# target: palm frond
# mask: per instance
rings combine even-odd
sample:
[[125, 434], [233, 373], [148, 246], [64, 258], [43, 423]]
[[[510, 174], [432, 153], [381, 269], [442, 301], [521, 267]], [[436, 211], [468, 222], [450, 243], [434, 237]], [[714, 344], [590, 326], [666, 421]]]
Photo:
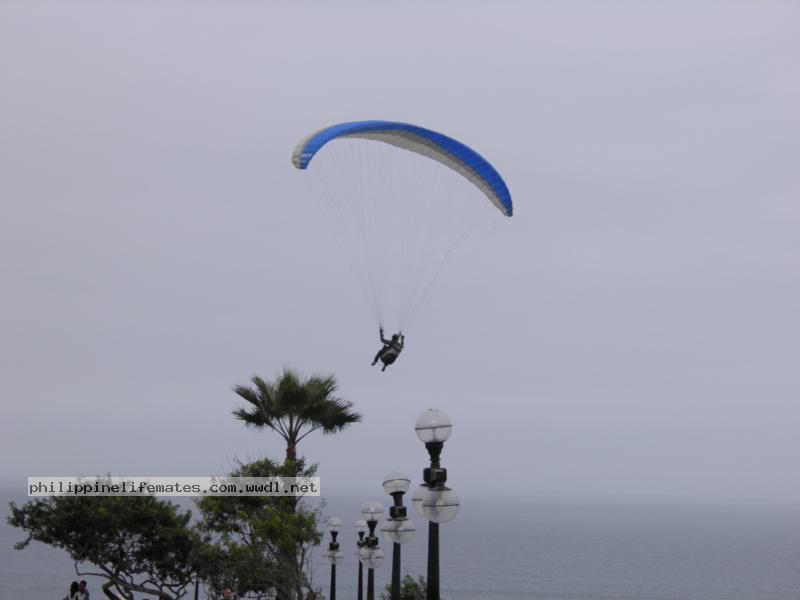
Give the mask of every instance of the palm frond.
[[321, 376], [315, 375], [305, 378], [295, 370], [285, 367], [274, 381], [267, 381], [255, 375], [251, 379], [252, 386], [237, 385], [232, 390], [250, 405], [233, 410], [233, 415], [248, 426], [272, 429], [284, 438], [288, 446], [292, 446], [314, 431], [321, 429], [324, 434], [332, 434], [344, 430], [353, 423], [361, 421], [361, 414], [353, 410], [353, 403], [336, 396], [338, 385], [334, 376]]

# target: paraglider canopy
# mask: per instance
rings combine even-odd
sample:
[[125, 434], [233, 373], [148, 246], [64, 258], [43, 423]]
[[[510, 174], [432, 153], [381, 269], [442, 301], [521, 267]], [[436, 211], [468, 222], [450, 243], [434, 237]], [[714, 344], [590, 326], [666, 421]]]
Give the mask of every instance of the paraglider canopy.
[[439, 275], [446, 260], [464, 239], [513, 214], [511, 195], [500, 174], [485, 158], [463, 143], [436, 131], [403, 122], [372, 120], [337, 124], [315, 131], [301, 140], [294, 149], [291, 160], [297, 169], [310, 173], [302, 177], [343, 234], [342, 239], [351, 245], [350, 254], [365, 296], [370, 303], [377, 322], [399, 332], [406, 332], [421, 302]]
[[292, 158], [293, 166], [304, 170], [318, 151], [331, 140], [344, 137], [370, 139], [390, 144], [426, 156], [443, 164], [461, 174], [478, 187], [503, 214], [510, 217], [514, 213], [510, 194], [504, 181], [494, 167], [479, 154], [462, 143], [440, 133], [414, 125], [398, 122], [373, 120], [346, 123], [330, 126], [311, 134], [299, 142], [295, 148]]

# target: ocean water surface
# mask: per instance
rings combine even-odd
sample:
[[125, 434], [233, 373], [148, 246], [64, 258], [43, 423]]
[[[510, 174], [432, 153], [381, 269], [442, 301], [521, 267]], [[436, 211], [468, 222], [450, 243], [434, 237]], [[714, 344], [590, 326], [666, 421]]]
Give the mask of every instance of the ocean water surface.
[[[791, 600], [800, 598], [800, 508], [745, 504], [634, 499], [534, 498], [526, 500], [515, 497], [491, 501], [462, 498], [462, 507], [457, 519], [440, 527], [441, 592], [446, 600]], [[4, 520], [0, 525], [0, 599], [62, 600], [71, 581], [79, 578], [65, 552], [34, 543], [24, 551], [13, 550], [13, 544], [23, 538], [22, 532], [10, 527]], [[345, 524], [339, 536], [345, 562], [337, 568], [337, 598], [356, 598], [357, 575], [353, 526], [364, 499], [334, 496], [326, 498], [325, 516], [338, 516]], [[403, 571], [415, 576], [426, 573], [427, 523], [413, 514], [418, 529], [414, 540], [403, 547]], [[327, 596], [330, 568], [319, 556], [315, 561], [315, 583]], [[391, 546], [381, 543], [387, 557], [375, 576], [377, 591], [390, 580]], [[0, 489], [5, 516], [9, 501], [26, 501], [19, 489]], [[85, 575], [94, 600], [102, 598], [100, 579]], [[374, 497], [388, 507], [390, 498]]]

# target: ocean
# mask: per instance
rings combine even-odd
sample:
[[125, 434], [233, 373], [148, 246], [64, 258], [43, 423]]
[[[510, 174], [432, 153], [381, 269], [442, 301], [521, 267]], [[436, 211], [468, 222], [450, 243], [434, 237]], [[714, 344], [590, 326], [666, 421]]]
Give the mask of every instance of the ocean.
[[[491, 501], [461, 498], [462, 506], [457, 519], [440, 527], [441, 593], [445, 600], [795, 600], [800, 598], [800, 507], [777, 507], [745, 503], [605, 497], [601, 499], [536, 497], [526, 500], [515, 497]], [[62, 600], [71, 581], [86, 578], [94, 600], [101, 600], [100, 579], [91, 576], [77, 577], [66, 553], [37, 543], [19, 552], [12, 545], [23, 538], [22, 532], [8, 526], [4, 519], [0, 527], [0, 599]], [[375, 499], [388, 506], [390, 497], [359, 498], [326, 497], [326, 516], [338, 516], [345, 524], [339, 536], [345, 562], [337, 568], [337, 598], [356, 598], [357, 562], [353, 555], [355, 536], [353, 526], [364, 500]], [[427, 523], [414, 514], [417, 536], [402, 549], [402, 571], [414, 576], [426, 574]], [[391, 546], [381, 543], [387, 557], [375, 576], [377, 592], [391, 579]], [[315, 559], [315, 583], [328, 597], [330, 567], [321, 558]], [[27, 500], [16, 490], [0, 490], [3, 505]]]

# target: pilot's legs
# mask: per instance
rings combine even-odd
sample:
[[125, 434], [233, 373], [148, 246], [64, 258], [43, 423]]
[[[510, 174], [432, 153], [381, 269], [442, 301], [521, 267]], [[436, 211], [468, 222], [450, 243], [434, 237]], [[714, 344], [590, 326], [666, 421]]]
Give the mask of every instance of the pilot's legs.
[[371, 364], [374, 366], [378, 361], [378, 360], [382, 358], [385, 348], [383, 348], [379, 350]]

